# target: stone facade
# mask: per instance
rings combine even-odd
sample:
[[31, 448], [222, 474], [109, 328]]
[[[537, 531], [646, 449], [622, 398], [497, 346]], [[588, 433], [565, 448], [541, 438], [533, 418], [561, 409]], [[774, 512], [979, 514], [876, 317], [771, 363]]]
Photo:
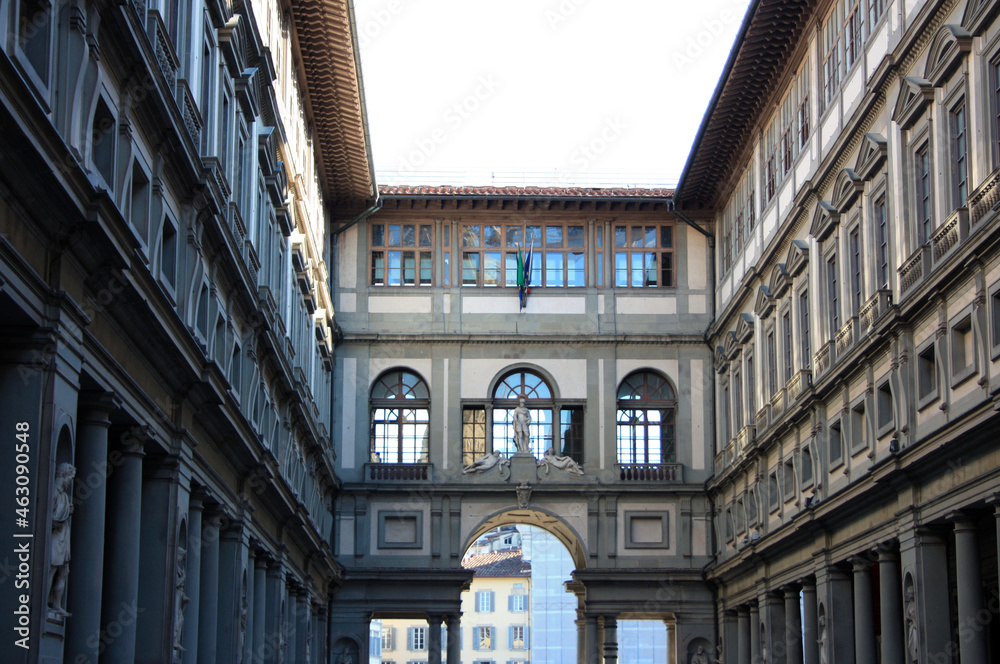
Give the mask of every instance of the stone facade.
[[[335, 478], [330, 440], [333, 325], [324, 244], [328, 210], [363, 210], [375, 196], [370, 176], [327, 158], [327, 143], [365, 147], [363, 135], [327, 134], [308, 109], [299, 62], [311, 56], [307, 39], [296, 42], [293, 34], [319, 20], [326, 40], [353, 44], [347, 6], [340, 34], [304, 9], [273, 2], [0, 2], [3, 146], [0, 150], [0, 419], [10, 455], [0, 466], [0, 483], [16, 503], [0, 519], [8, 547], [5, 562], [21, 569], [1, 580], [5, 662], [326, 662], [330, 589], [341, 576], [330, 543]], [[346, 101], [360, 96], [352, 61], [326, 84]], [[343, 126], [364, 123], [360, 111]]]
[[[731, 100], [757, 84], [738, 74], [762, 34], [752, 25], [745, 34], [676, 196], [678, 206], [715, 226], [717, 239], [716, 319], [708, 335], [715, 350], [717, 457], [708, 489], [714, 508], [716, 556], [706, 575], [716, 590], [720, 641], [729, 663], [994, 662], [1000, 655], [997, 626], [997, 476], [1000, 460], [993, 438], [997, 420], [1000, 258], [996, 248], [998, 155], [997, 45], [1000, 34], [995, 2], [818, 2], [792, 8], [759, 2], [759, 15], [783, 15], [782, 58], [767, 62], [762, 110], [740, 116], [753, 129], [725, 147], [710, 134]], [[710, 194], [706, 179], [728, 183]]]

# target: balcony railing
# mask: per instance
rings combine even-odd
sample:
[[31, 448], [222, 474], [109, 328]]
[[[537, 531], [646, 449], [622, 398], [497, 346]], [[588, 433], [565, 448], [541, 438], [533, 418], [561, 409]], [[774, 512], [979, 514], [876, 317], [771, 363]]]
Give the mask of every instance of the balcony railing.
[[771, 417], [775, 419], [783, 413], [785, 408], [785, 398], [786, 394], [784, 388], [781, 388], [773, 394], [770, 400]]
[[878, 290], [863, 305], [860, 310], [858, 315], [859, 325], [859, 334], [864, 334], [874, 327], [875, 322], [884, 314], [888, 311], [891, 301], [892, 292], [889, 290]]
[[791, 378], [786, 387], [789, 399], [793, 401], [799, 398], [811, 384], [811, 370], [800, 370]]
[[177, 96], [176, 101], [180, 110], [186, 128], [191, 138], [193, 143], [196, 147], [200, 146], [202, 126], [202, 119], [187, 80], [183, 79], [179, 79], [177, 83]]
[[682, 464], [618, 464], [620, 481], [647, 481], [670, 482], [682, 482]]
[[146, 26], [149, 39], [154, 51], [159, 66], [166, 80], [172, 95], [176, 85], [178, 71], [180, 67], [180, 62], [159, 12], [151, 9], [147, 14]]
[[898, 270], [900, 278], [900, 291], [904, 294], [920, 283], [930, 270], [930, 244], [925, 244], [920, 247], [909, 257], [904, 262], [902, 266]]
[[765, 403], [755, 416], [756, 427], [756, 431], [763, 431], [770, 425], [770, 415], [771, 407], [770, 403]]
[[814, 362], [817, 375], [820, 375], [829, 370], [832, 365], [834, 350], [834, 344], [832, 341], [824, 344], [815, 355]]
[[745, 454], [748, 447], [752, 445], [756, 438], [756, 427], [753, 425], [747, 425], [741, 429], [736, 438], [736, 446], [735, 450], [736, 458], [740, 458]]
[[401, 482], [424, 481], [430, 480], [432, 473], [432, 464], [426, 463], [403, 464], [387, 463], [370, 463], [365, 465], [365, 476], [372, 481], [392, 481]]
[[849, 318], [836, 335], [836, 351], [838, 356], [843, 356], [848, 350], [854, 346], [856, 339], [855, 330], [856, 332], [856, 317]]
[[967, 208], [963, 207], [955, 210], [941, 226], [935, 230], [930, 239], [932, 250], [932, 261], [935, 266], [945, 259], [951, 252], [956, 247], [968, 236], [969, 229], [968, 212]]
[[1000, 201], [1000, 168], [997, 168], [977, 189], [969, 198], [968, 205], [970, 212], [970, 225], [975, 228], [991, 211], [995, 210]]

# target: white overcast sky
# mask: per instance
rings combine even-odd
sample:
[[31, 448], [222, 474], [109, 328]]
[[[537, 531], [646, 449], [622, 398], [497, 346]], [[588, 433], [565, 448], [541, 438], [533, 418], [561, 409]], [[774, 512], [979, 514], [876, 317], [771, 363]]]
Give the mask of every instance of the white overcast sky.
[[380, 184], [578, 184], [594, 186], [631, 183], [646, 186], [676, 184], [750, 0], [355, 0], [357, 23], [373, 156]]

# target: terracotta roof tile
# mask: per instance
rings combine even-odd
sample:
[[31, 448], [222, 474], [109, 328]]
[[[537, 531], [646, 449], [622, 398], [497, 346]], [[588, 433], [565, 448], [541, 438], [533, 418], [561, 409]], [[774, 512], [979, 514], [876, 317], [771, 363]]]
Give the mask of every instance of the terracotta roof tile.
[[570, 187], [525, 187], [507, 186], [503, 187], [481, 186], [434, 186], [412, 185], [380, 185], [379, 190], [382, 196], [416, 197], [423, 196], [455, 196], [529, 198], [552, 197], [613, 198], [666, 198], [672, 196], [674, 189], [664, 188], [639, 188], [617, 187], [606, 188]]
[[463, 568], [473, 570], [477, 577], [530, 577], [531, 566], [529, 561], [523, 561], [521, 550], [508, 550], [506, 551], [497, 551], [468, 557], [462, 561]]

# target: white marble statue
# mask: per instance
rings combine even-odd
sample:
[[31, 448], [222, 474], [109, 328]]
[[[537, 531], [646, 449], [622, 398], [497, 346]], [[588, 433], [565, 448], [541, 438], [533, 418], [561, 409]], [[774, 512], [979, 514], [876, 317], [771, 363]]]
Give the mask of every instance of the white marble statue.
[[584, 473], [583, 469], [569, 456], [560, 456], [555, 454], [554, 448], [550, 447], [546, 451], [543, 459], [538, 462], [538, 466], [544, 466], [547, 475], [551, 466], [565, 471], [572, 474], [583, 475]]
[[69, 569], [71, 516], [73, 511], [72, 493], [71, 489], [76, 470], [74, 466], [68, 463], [60, 463], [57, 467], [55, 474], [54, 496], [52, 506], [52, 524], [50, 570], [50, 588], [48, 598], [48, 606], [57, 615], [65, 617], [70, 615], [65, 608], [65, 592]]
[[514, 442], [518, 453], [531, 453], [529, 429], [531, 421], [530, 413], [525, 404], [524, 396], [519, 396], [518, 405], [513, 412], [513, 416]]
[[463, 474], [474, 474], [484, 472], [498, 465], [509, 463], [502, 453], [494, 451], [479, 458], [471, 464], [468, 465], [463, 468]]
[[906, 629], [906, 651], [907, 657], [906, 662], [909, 664], [915, 663], [919, 661], [919, 636], [917, 624], [917, 611], [913, 587], [912, 584], [906, 588], [905, 595], [904, 618]]
[[819, 650], [819, 660], [820, 664], [828, 664], [827, 644], [828, 640], [827, 627], [825, 616], [820, 616], [818, 620], [819, 633], [819, 637], [817, 641]]
[[707, 653], [705, 653], [703, 645], [698, 645], [696, 651], [692, 656], [690, 664], [709, 664], [709, 659]]
[[182, 645], [184, 618], [184, 610], [191, 600], [185, 592], [186, 580], [186, 549], [179, 547], [178, 549], [176, 578], [175, 585], [175, 602], [174, 609], [175, 613], [173, 647], [175, 651], [182, 652], [185, 650]]

